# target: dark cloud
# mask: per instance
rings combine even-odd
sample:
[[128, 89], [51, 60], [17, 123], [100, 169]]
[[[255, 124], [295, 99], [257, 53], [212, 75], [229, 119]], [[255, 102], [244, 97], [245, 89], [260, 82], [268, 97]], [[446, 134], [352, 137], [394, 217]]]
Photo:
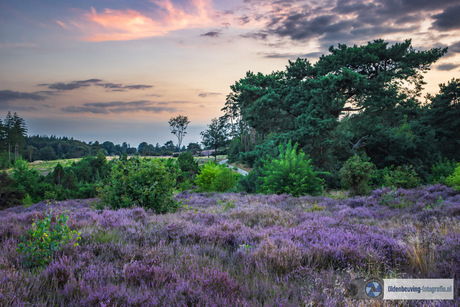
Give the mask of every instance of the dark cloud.
[[443, 71], [449, 71], [454, 69], [460, 67], [460, 64], [448, 63], [444, 64], [441, 64], [437, 66], [437, 69]]
[[86, 113], [103, 114], [107, 114], [110, 112], [109, 111], [103, 108], [94, 107], [76, 106], [71, 106], [67, 107], [61, 108], [62, 111], [70, 113]]
[[209, 96], [215, 96], [222, 95], [221, 93], [207, 92], [201, 92], [203, 93], [199, 93], [198, 96], [204, 98], [208, 97]]
[[20, 92], [8, 90], [1, 90], [0, 93], [0, 102], [4, 102], [16, 100], [33, 100], [38, 101], [47, 99], [45, 97], [40, 95], [41, 94], [34, 93]]
[[127, 85], [123, 87], [123, 89], [136, 90], [140, 89], [144, 89], [153, 88], [153, 86], [151, 85]]
[[460, 53], [460, 41], [458, 42], [457, 42], [448, 47], [448, 51], [454, 53]]
[[75, 81], [68, 83], [62, 82], [58, 82], [50, 84], [40, 84], [37, 86], [46, 86], [50, 89], [58, 91], [72, 90], [87, 87], [94, 85], [108, 89], [112, 91], [116, 91], [135, 90], [152, 88], [154, 86], [150, 85], [139, 84], [135, 85], [126, 85], [115, 83], [109, 83], [111, 82], [104, 83], [100, 83], [104, 81], [100, 79], [89, 79], [87, 80]]
[[456, 5], [456, 6], [449, 7], [445, 9], [442, 13], [432, 16], [435, 21], [433, 22], [432, 27], [433, 28], [439, 30], [447, 30], [460, 29], [460, 5]]
[[248, 16], [244, 16], [239, 18], [239, 23], [240, 25], [244, 25], [250, 22], [250, 18]]
[[212, 31], [199, 35], [202, 36], [215, 37], [219, 37], [221, 33], [221, 31], [219, 30], [214, 30], [216, 31]]
[[103, 87], [107, 89], [122, 89], [123, 87], [123, 85], [122, 84], [108, 83], [104, 83], [100, 84], [95, 84], [98, 86]]
[[39, 84], [39, 86], [46, 86], [50, 89], [61, 91], [79, 89], [77, 88], [87, 87], [95, 83], [101, 82], [103, 80], [97, 79], [87, 79], [89, 80], [74, 81], [69, 83], [59, 82], [51, 84]]
[[153, 102], [145, 100], [144, 100], [139, 101], [124, 102], [118, 101], [107, 102], [95, 103], [85, 103], [84, 106], [91, 107], [105, 108], [116, 107], [124, 106], [125, 107], [135, 107], [149, 105], [155, 102]]
[[118, 113], [135, 112], [142, 111], [159, 113], [162, 112], [174, 112], [178, 110], [174, 107], [168, 107], [167, 104], [169, 103], [160, 103], [144, 100], [139, 101], [132, 101], [128, 102], [116, 101], [109, 102], [87, 103], [83, 104], [83, 106], [72, 106], [61, 108], [62, 111], [72, 113], [88, 113], [101, 114]]
[[[286, 43], [285, 37], [293, 44], [308, 41], [314, 39], [319, 43], [320, 47], [329, 46], [338, 42], [349, 44], [369, 41], [387, 34], [400, 33], [406, 33], [412, 31], [420, 31], [421, 23], [434, 15], [435, 20], [433, 27], [440, 29], [455, 29], [460, 28], [460, 7], [457, 0], [441, 0], [437, 1], [415, 0], [374, 0], [370, 1], [356, 0], [294, 1], [289, 0], [267, 1], [246, 1], [247, 5], [246, 11], [240, 17], [249, 22], [260, 17], [265, 23], [265, 27], [256, 32], [252, 31], [241, 36], [246, 38], [259, 39], [279, 38]], [[249, 11], [258, 11], [258, 9], [266, 9], [271, 6], [267, 14], [262, 17], [245, 13]]]

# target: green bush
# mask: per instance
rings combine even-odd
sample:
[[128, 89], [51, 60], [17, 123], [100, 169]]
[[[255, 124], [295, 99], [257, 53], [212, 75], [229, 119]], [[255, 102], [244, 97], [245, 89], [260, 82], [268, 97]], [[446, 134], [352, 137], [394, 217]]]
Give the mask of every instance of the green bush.
[[402, 165], [404, 166], [399, 166], [394, 169], [392, 168], [389, 169], [384, 176], [384, 185], [388, 187], [394, 187], [407, 189], [411, 188], [415, 188], [421, 184], [421, 180], [418, 174], [415, 170], [412, 165]]
[[175, 176], [169, 172], [164, 162], [160, 159], [141, 159], [138, 157], [133, 157], [129, 160], [123, 159], [119, 160], [113, 167], [110, 175], [107, 181], [100, 186], [98, 190], [102, 205], [117, 209], [134, 206], [138, 206], [151, 209], [157, 213], [174, 212], [178, 206], [173, 199], [173, 192], [175, 185]]
[[224, 192], [228, 191], [236, 186], [237, 183], [241, 176], [241, 175], [237, 173], [233, 173], [232, 170], [227, 167], [220, 167], [220, 171], [219, 172], [212, 183], [212, 189], [213, 191]]
[[15, 180], [9, 176], [6, 172], [0, 172], [0, 210], [15, 206], [21, 205], [24, 195], [23, 191], [15, 187]]
[[196, 184], [199, 188], [200, 191], [208, 192], [215, 191], [220, 192], [224, 192], [230, 190], [235, 187], [240, 177], [240, 175], [231, 171], [231, 169], [222, 165], [220, 166], [212, 162], [208, 162], [201, 168], [201, 172], [196, 178]]
[[453, 160], [444, 159], [440, 159], [439, 161], [431, 166], [431, 173], [428, 180], [431, 184], [438, 183], [445, 185], [447, 184], [447, 178], [454, 173], [457, 163]]
[[200, 191], [203, 191], [208, 192], [213, 191], [213, 183], [218, 174], [219, 174], [220, 170], [219, 166], [213, 162], [209, 162], [205, 164], [204, 164], [200, 171], [200, 175], [197, 175], [196, 182], [197, 186], [198, 186]]
[[367, 157], [362, 157], [359, 155], [355, 155], [348, 159], [340, 170], [340, 175], [342, 184], [344, 188], [349, 188], [352, 195], [365, 195], [369, 193], [369, 182], [375, 169], [375, 165], [373, 163], [369, 162]]
[[182, 172], [189, 172], [194, 174], [198, 173], [199, 167], [198, 168], [198, 163], [190, 152], [182, 152], [179, 156], [177, 160], [177, 161]]
[[295, 196], [299, 196], [309, 194], [315, 195], [320, 194], [323, 190], [324, 184], [324, 180], [318, 177], [321, 173], [315, 171], [310, 159], [308, 159], [301, 149], [297, 155], [297, 142], [293, 147], [289, 141], [285, 150], [282, 144], [279, 145], [279, 157], [275, 158], [268, 156], [263, 162], [261, 184], [257, 192], [268, 194], [289, 194]]
[[460, 191], [460, 163], [457, 163], [457, 167], [455, 169], [454, 173], [448, 177], [446, 181], [447, 185], [454, 187], [455, 190]]
[[17, 250], [21, 255], [23, 264], [25, 267], [30, 268], [44, 266], [51, 262], [54, 253], [62, 248], [62, 246], [68, 243], [72, 240], [75, 240], [74, 246], [79, 245], [76, 241], [80, 240], [80, 232], [70, 230], [67, 224], [68, 216], [63, 213], [60, 216], [56, 217], [56, 222], [52, 224], [52, 209], [50, 212], [45, 214], [44, 219], [34, 222], [28, 231], [26, 236], [22, 236], [21, 239], [22, 243], [19, 243]]

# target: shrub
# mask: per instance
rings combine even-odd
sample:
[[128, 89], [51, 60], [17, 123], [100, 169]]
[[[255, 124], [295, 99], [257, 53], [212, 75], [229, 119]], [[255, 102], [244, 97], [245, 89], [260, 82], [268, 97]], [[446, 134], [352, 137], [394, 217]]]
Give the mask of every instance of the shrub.
[[[80, 240], [80, 233], [76, 231], [70, 231], [67, 222], [69, 216], [62, 214], [56, 218], [56, 222], [52, 224], [52, 209], [50, 212], [45, 214], [44, 218], [33, 223], [26, 236], [21, 236], [22, 243], [19, 243], [17, 250], [22, 255], [22, 261], [25, 267], [30, 268], [47, 265], [52, 259], [54, 253], [62, 248], [62, 246], [68, 243], [73, 239], [76, 241]], [[74, 245], [76, 246], [79, 244], [75, 242]]]
[[354, 155], [354, 156], [348, 159], [340, 170], [340, 175], [343, 187], [351, 189], [351, 195], [365, 195], [369, 193], [369, 188], [368, 184], [370, 180], [375, 169], [375, 165], [373, 163], [369, 162], [367, 157], [362, 157], [358, 155]]
[[267, 159], [263, 160], [262, 181], [259, 192], [266, 194], [289, 194], [295, 196], [310, 194], [314, 195], [319, 194], [323, 191], [324, 180], [318, 177], [320, 173], [315, 171], [310, 159], [308, 159], [301, 149], [297, 155], [298, 142], [293, 147], [289, 141], [285, 150], [282, 144], [279, 145], [279, 157], [273, 158], [267, 155]]
[[220, 171], [219, 172], [212, 183], [212, 187], [211, 185], [213, 191], [224, 192], [229, 190], [235, 187], [241, 175], [237, 173], [233, 173], [230, 168], [224, 167], [220, 167]]
[[460, 164], [457, 164], [457, 166], [455, 169], [454, 173], [447, 178], [446, 183], [450, 186], [454, 187], [455, 190], [460, 191]]
[[212, 191], [212, 185], [220, 170], [219, 166], [212, 162], [207, 162], [209, 163], [204, 164], [199, 175], [197, 175], [196, 182], [197, 185], [201, 191]]
[[212, 162], [208, 162], [203, 166], [199, 175], [197, 175], [196, 183], [200, 190], [207, 192], [213, 191], [224, 192], [229, 190], [235, 187], [240, 175], [232, 172], [228, 167], [216, 165], [216, 164]]
[[21, 205], [24, 194], [21, 190], [15, 188], [15, 181], [5, 172], [0, 172], [0, 210], [10, 207], [15, 206]]
[[182, 172], [189, 172], [194, 174], [198, 173], [199, 167], [198, 168], [198, 163], [190, 152], [184, 152], [179, 155], [179, 156], [177, 160], [178, 163]]
[[444, 159], [440, 159], [440, 160], [431, 166], [431, 173], [429, 178], [429, 182], [433, 184], [435, 183], [439, 183], [445, 185], [447, 184], [447, 178], [454, 173], [457, 163], [453, 160]]
[[123, 159], [119, 160], [113, 167], [107, 182], [103, 183], [98, 189], [102, 205], [105, 205], [116, 209], [130, 207], [134, 205], [151, 209], [157, 213], [163, 213], [175, 211], [178, 206], [173, 199], [173, 191], [175, 184], [175, 178], [174, 174], [170, 173], [161, 159], [141, 159], [137, 157], [133, 157], [129, 160]]
[[404, 166], [399, 166], [392, 170], [391, 169], [385, 174], [384, 179], [384, 185], [389, 187], [390, 186], [407, 189], [418, 187], [421, 183], [420, 177], [413, 167], [412, 165], [402, 165]]

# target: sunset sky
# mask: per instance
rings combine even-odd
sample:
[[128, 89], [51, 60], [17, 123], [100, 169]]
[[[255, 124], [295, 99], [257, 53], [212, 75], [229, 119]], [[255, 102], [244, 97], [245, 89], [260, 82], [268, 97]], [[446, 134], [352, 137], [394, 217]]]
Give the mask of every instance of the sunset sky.
[[187, 115], [191, 122], [183, 144], [200, 141], [200, 133], [213, 118], [223, 115], [220, 111], [233, 83], [243, 77], [248, 70], [266, 73], [276, 70], [283, 70], [288, 60], [304, 56], [314, 63], [321, 54], [327, 54], [329, 46], [340, 43], [361, 45], [378, 38], [393, 42], [411, 38], [415, 48], [424, 50], [435, 47], [449, 47], [448, 54], [439, 60], [425, 77], [428, 84], [424, 92], [438, 93], [438, 84], [460, 76], [460, 4], [458, 0], [340, 0], [336, 1], [308, 0], [304, 1], [286, 0], [273, 1], [255, 0], [168, 0], [34, 1], [0, 0], [0, 118], [4, 119], [8, 111], [15, 112], [26, 120], [29, 135], [41, 134], [73, 137], [78, 140], [121, 143], [125, 141], [135, 148], [142, 141], [164, 144], [168, 140], [178, 141], [169, 131], [168, 119], [177, 115]]

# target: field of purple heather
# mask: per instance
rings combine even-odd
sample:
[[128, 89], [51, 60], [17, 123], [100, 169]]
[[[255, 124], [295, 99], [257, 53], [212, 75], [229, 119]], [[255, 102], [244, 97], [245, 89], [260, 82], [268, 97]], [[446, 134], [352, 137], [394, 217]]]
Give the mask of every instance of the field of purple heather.
[[[455, 278], [455, 301], [376, 302], [375, 306], [451, 306], [459, 302], [460, 280], [460, 193], [441, 184], [412, 190], [377, 189], [370, 196], [343, 199], [324, 197], [294, 197], [283, 195], [203, 194], [176, 194], [176, 200], [182, 202], [182, 207], [174, 214], [156, 215], [141, 208], [124, 209], [116, 211], [94, 209], [95, 200], [64, 201], [50, 204], [40, 203], [28, 208], [15, 206], [0, 213], [0, 306], [348, 306], [367, 305], [367, 301], [352, 301], [348, 296], [349, 285], [353, 278], [374, 276], [381, 278]], [[54, 216], [68, 210], [70, 229], [81, 231], [80, 246], [66, 245], [46, 267], [29, 270], [23, 267], [17, 247], [35, 218], [43, 218], [45, 210], [52, 209]]]

